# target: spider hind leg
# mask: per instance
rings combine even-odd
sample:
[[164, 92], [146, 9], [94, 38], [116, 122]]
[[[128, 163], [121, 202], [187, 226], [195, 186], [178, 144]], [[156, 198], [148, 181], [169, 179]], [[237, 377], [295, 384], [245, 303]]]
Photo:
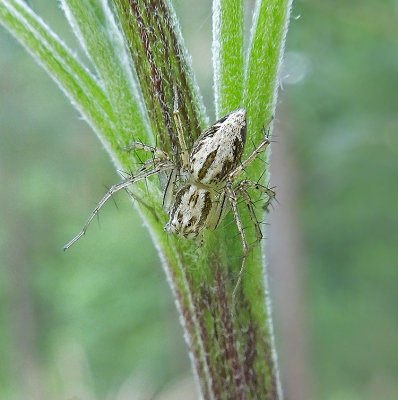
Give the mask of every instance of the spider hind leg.
[[[243, 253], [241, 265], [237, 281], [233, 293], [234, 298], [240, 285], [245, 269], [247, 258], [251, 250], [264, 238], [260, 226], [260, 224], [255, 213], [253, 202], [248, 191], [249, 188], [258, 190], [268, 196], [266, 203], [267, 209], [271, 202], [275, 197], [275, 192], [267, 187], [260, 184], [249, 180], [240, 181], [234, 189], [231, 183], [227, 184], [226, 188], [226, 192], [233, 211], [235, 220], [242, 240]], [[255, 230], [256, 240], [249, 246], [238, 207], [238, 199], [242, 197], [249, 211], [249, 215]]]

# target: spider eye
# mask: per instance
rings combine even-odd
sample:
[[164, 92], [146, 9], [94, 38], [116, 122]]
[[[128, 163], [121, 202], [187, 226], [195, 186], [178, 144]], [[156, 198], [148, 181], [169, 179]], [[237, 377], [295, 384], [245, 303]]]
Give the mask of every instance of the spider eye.
[[189, 227], [193, 226], [192, 225], [192, 223], [190, 222], [186, 225]]
[[182, 219], [181, 218], [176, 221], [181, 224], [182, 223]]

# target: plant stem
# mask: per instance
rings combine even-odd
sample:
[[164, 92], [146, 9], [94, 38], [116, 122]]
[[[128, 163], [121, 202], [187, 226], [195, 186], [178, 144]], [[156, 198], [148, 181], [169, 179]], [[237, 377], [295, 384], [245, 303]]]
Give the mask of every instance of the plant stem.
[[[94, 129], [120, 169], [135, 170], [131, 157], [120, 149], [140, 136], [177, 158], [179, 151], [173, 114], [176, 94], [186, 142], [190, 148], [208, 123], [204, 108], [174, 12], [169, 0], [113, 0], [114, 9], [123, 31], [127, 52], [117, 30], [117, 24], [105, 0], [99, 4], [90, 0], [62, 0], [63, 7], [70, 23], [97, 71], [95, 79], [40, 19], [20, 0], [0, 0], [0, 20], [29, 50], [59, 84]], [[148, 180], [148, 189], [138, 184], [133, 187], [154, 210], [138, 206], [161, 257], [167, 277], [175, 297], [200, 392], [204, 399], [281, 399], [281, 395], [266, 280], [263, 266], [265, 257], [260, 246], [255, 247], [249, 255], [241, 282], [235, 297], [233, 293], [241, 266], [242, 244], [232, 213], [226, 216], [222, 224], [214, 231], [205, 232], [203, 245], [172, 235], [167, 236], [162, 229], [168, 218], [161, 206], [161, 186], [154, 180]], [[246, 153], [251, 152], [250, 141], [257, 145], [263, 140], [263, 128], [274, 114], [278, 83], [278, 74], [289, 16], [291, 0], [257, 0], [254, 12], [249, 51], [245, 61], [243, 49], [243, 1], [215, 0], [213, 61], [215, 69], [216, 106], [219, 116], [238, 107], [246, 107], [248, 115], [248, 138]], [[253, 163], [248, 170], [250, 178], [259, 180], [266, 176], [263, 163]], [[247, 214], [243, 219], [249, 241], [256, 237]]]
[[[206, 233], [203, 247], [198, 248], [189, 241], [175, 237], [167, 242], [173, 242], [171, 253], [164, 243], [163, 252], [169, 254], [165, 267], [175, 294], [192, 360], [202, 394], [207, 399], [281, 399], [272, 332], [260, 247], [255, 248], [250, 255], [246, 272], [236, 299], [232, 295], [241, 262], [241, 241], [230, 215], [222, 226], [215, 231]], [[181, 49], [183, 45], [168, 1], [155, 2], [115, 0], [116, 6], [135, 66], [154, 131], [158, 131], [164, 148], [176, 150], [175, 128], [171, 116], [173, 101], [173, 85], [177, 84], [187, 143], [191, 144], [199, 135], [204, 119], [195, 83], [190, 78], [192, 73]], [[244, 79], [242, 51], [237, 50], [242, 63], [240, 68], [233, 64], [231, 52], [234, 42], [234, 37], [224, 46], [220, 43], [226, 57], [230, 57], [229, 67], [220, 68], [220, 111], [243, 104], [243, 85], [237, 89], [233, 86], [230, 74], [241, 75], [241, 83]], [[282, 5], [274, 5], [274, 9], [279, 12], [272, 28], [283, 33], [277, 43], [278, 50], [268, 62], [275, 64], [266, 82], [273, 87], [278, 83], [276, 77], [282, 51], [283, 38], [289, 9], [286, 2]], [[252, 54], [248, 64], [247, 83], [253, 81], [255, 52], [259, 46], [258, 32], [254, 29]], [[258, 2], [256, 18], [261, 22], [265, 7], [262, 2]], [[235, 36], [243, 40], [242, 30], [235, 27]], [[236, 95], [228, 95], [228, 89], [236, 90]], [[271, 90], [269, 97], [272, 101], [276, 91]], [[285, 10], [280, 18], [280, 9], [283, 5]], [[219, 13], [227, 23], [229, 17]], [[259, 69], [265, 67], [260, 63]]]

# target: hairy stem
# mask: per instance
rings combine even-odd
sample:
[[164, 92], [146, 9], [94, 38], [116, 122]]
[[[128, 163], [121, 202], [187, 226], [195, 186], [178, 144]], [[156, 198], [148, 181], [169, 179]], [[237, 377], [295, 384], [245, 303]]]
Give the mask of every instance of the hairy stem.
[[[190, 149], [208, 122], [205, 111], [175, 15], [169, 0], [113, 0], [112, 11], [105, 0], [99, 3], [92, 0], [62, 0], [63, 9], [75, 33], [95, 68], [96, 78], [73, 55], [60, 40], [22, 0], [0, 0], [0, 20], [25, 46], [54, 78], [94, 129], [119, 168], [126, 171], [134, 170], [133, 159], [120, 148], [140, 138], [149, 144], [155, 144], [177, 160], [180, 152], [173, 113], [176, 101], [179, 109], [185, 142]], [[148, 206], [139, 208], [161, 257], [167, 277], [174, 294], [200, 392], [204, 399], [281, 399], [267, 288], [264, 271], [264, 255], [260, 246], [255, 247], [248, 256], [245, 270], [235, 296], [234, 291], [242, 263], [242, 242], [231, 212], [215, 231], [205, 232], [203, 245], [172, 235], [166, 235], [163, 228], [168, 218], [161, 206], [162, 180], [148, 179], [148, 185], [133, 185]], [[246, 107], [248, 114], [248, 138], [245, 152], [249, 153], [263, 141], [263, 128], [274, 114], [278, 84], [278, 74], [289, 16], [291, 0], [256, 0], [249, 50], [244, 57], [243, 1], [214, 0], [213, 55], [216, 109], [218, 117], [239, 107]], [[239, 207], [249, 244], [255, 240], [256, 233], [245, 205]], [[251, 179], [259, 180], [267, 176], [263, 163], [257, 162], [247, 168]]]

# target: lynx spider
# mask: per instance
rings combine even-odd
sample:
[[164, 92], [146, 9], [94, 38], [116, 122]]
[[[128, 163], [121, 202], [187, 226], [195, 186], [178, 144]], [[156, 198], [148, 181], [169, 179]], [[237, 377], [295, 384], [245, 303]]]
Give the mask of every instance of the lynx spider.
[[[204, 229], [215, 230], [231, 206], [242, 241], [243, 254], [241, 267], [234, 293], [239, 285], [249, 251], [263, 238], [248, 189], [255, 189], [266, 194], [268, 198], [265, 207], [267, 207], [275, 196], [274, 191], [256, 182], [249, 180], [236, 181], [244, 171], [270, 143], [267, 136], [245, 161], [241, 161], [246, 139], [246, 110], [242, 108], [235, 110], [223, 117], [204, 131], [194, 143], [190, 153], [185, 142], [177, 101], [175, 99], [174, 110], [174, 118], [180, 150], [180, 163], [175, 162], [171, 156], [161, 149], [138, 142], [134, 142], [124, 150], [129, 151], [137, 149], [152, 153], [152, 158], [148, 159], [138, 170], [123, 181], [111, 187], [92, 212], [81, 232], [65, 245], [64, 250], [70, 247], [85, 234], [90, 223], [105, 203], [117, 192], [128, 187], [135, 182], [163, 172], [169, 173], [163, 196], [163, 208], [169, 215], [169, 220], [164, 229], [168, 234], [173, 233], [188, 239], [197, 238]], [[256, 241], [249, 247], [238, 208], [238, 201], [241, 197], [246, 204], [257, 235]]]

